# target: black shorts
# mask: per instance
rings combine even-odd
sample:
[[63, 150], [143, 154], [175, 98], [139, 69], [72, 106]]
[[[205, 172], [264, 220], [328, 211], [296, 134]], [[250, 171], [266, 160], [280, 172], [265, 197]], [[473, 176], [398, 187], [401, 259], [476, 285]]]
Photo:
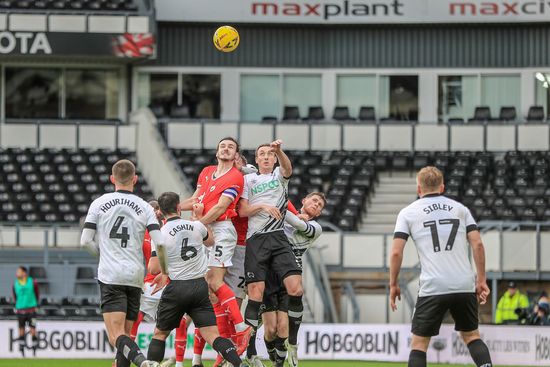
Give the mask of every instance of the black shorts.
[[273, 232], [261, 234], [257, 234], [247, 239], [245, 259], [245, 279], [247, 284], [260, 281], [265, 281], [267, 272], [273, 272], [283, 279], [290, 275], [301, 274], [302, 270], [297, 259], [291, 249], [291, 245], [282, 230]]
[[30, 312], [26, 313], [17, 313], [17, 317], [19, 328], [23, 328], [27, 325], [31, 328], [36, 328], [36, 313], [34, 312]]
[[212, 326], [216, 326], [216, 317], [209, 297], [207, 281], [203, 278], [188, 280], [171, 280], [164, 290], [161, 297], [157, 312], [157, 321], [156, 326], [159, 330], [166, 331], [170, 331], [178, 327], [183, 316], [188, 313], [197, 328]]
[[105, 284], [99, 281], [100, 289], [101, 303], [100, 307], [102, 313], [118, 312], [122, 312], [126, 313], [126, 320], [135, 321], [138, 315], [140, 306], [140, 300], [142, 292], [141, 288], [130, 286]]
[[473, 331], [478, 329], [478, 303], [475, 293], [451, 293], [453, 294], [438, 295], [434, 296], [418, 297], [412, 321], [412, 334], [423, 337], [431, 337], [439, 334], [439, 330], [443, 319], [448, 310], [455, 321], [455, 331]]
[[280, 278], [273, 272], [269, 272], [265, 283], [265, 287], [262, 304], [261, 309], [260, 307], [261, 312], [276, 312], [274, 311], [288, 312], [288, 295], [285, 287]]

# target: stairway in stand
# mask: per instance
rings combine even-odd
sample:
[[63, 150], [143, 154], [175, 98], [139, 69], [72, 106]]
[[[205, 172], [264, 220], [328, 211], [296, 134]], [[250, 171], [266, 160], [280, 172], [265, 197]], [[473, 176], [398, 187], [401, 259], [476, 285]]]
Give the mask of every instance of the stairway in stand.
[[417, 198], [416, 191], [416, 177], [408, 172], [384, 172], [379, 175], [379, 182], [369, 203], [367, 203], [367, 211], [359, 230], [365, 233], [393, 233], [395, 225], [395, 221], [400, 210], [408, 205]]

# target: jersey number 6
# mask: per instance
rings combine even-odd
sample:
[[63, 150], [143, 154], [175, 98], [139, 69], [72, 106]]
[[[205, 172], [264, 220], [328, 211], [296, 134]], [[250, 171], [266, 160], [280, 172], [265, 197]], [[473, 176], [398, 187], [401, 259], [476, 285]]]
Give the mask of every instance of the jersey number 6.
[[196, 247], [188, 246], [188, 238], [184, 238], [182, 241], [181, 253], [180, 254], [183, 261], [187, 261], [197, 256], [197, 251]]

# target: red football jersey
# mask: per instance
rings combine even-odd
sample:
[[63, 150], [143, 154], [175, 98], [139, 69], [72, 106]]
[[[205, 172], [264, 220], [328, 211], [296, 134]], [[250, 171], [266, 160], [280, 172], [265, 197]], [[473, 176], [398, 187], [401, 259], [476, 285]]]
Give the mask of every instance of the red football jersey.
[[[142, 251], [143, 249], [143, 254], [145, 261], [145, 265], [148, 266], [151, 256], [151, 239], [148, 230], [146, 230], [143, 242]], [[149, 273], [146, 267], [146, 274], [146, 275], [144, 279], [144, 283], [151, 282], [155, 279], [155, 275]]]
[[237, 215], [231, 219], [237, 233], [237, 245], [246, 246], [246, 238], [248, 227], [248, 217], [241, 217]]
[[199, 190], [198, 197], [198, 201], [204, 205], [204, 214], [208, 213], [209, 210], [218, 203], [221, 195], [229, 197], [233, 200], [225, 212], [216, 220], [219, 221], [230, 219], [237, 216], [236, 205], [241, 196], [243, 190], [244, 180], [242, 173], [233, 166], [228, 172], [221, 176], [216, 178], [213, 177], [218, 166], [209, 166], [204, 168], [199, 176], [197, 186]]

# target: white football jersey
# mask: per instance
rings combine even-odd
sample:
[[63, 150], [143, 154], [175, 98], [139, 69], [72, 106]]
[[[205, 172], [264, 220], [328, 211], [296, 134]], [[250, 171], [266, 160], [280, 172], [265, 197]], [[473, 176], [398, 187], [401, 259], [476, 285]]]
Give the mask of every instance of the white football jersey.
[[417, 200], [402, 210], [398, 216], [395, 229], [394, 237], [406, 239], [410, 236], [414, 242], [417, 249], [421, 265], [420, 285], [419, 296], [428, 296], [453, 293], [475, 292], [475, 274], [469, 259], [467, 232], [479, 229], [468, 208], [456, 201], [441, 195], [434, 194], [425, 196]]
[[[189, 280], [204, 277], [207, 271], [207, 257], [203, 243], [208, 237], [208, 232], [205, 226], [199, 221], [190, 221], [182, 219], [178, 217], [172, 217], [167, 220], [161, 231], [164, 241], [168, 274], [171, 280]], [[152, 248], [156, 251], [156, 246], [153, 242]]]
[[249, 205], [262, 204], [267, 204], [278, 208], [282, 215], [282, 219], [278, 220], [268, 215], [266, 212], [262, 211], [251, 217], [249, 217], [248, 224], [247, 239], [257, 233], [267, 233], [283, 229], [284, 223], [284, 219], [288, 203], [288, 179], [283, 177], [278, 166], [272, 173], [266, 174], [252, 173], [244, 176], [244, 188], [241, 198], [248, 199]]
[[99, 255], [98, 280], [105, 284], [133, 286], [142, 288], [144, 273], [144, 262], [142, 246], [146, 228], [150, 231], [159, 230], [159, 224], [153, 209], [149, 204], [139, 197], [128, 191], [120, 190], [112, 193], [105, 194], [93, 201], [89, 208], [84, 227], [96, 230], [96, 236], [99, 247]]
[[302, 265], [302, 258], [304, 254], [313, 244], [322, 233], [322, 226], [315, 221], [303, 221], [294, 214], [290, 212], [287, 212], [285, 218], [284, 231], [291, 244], [293, 251], [301, 267]]

